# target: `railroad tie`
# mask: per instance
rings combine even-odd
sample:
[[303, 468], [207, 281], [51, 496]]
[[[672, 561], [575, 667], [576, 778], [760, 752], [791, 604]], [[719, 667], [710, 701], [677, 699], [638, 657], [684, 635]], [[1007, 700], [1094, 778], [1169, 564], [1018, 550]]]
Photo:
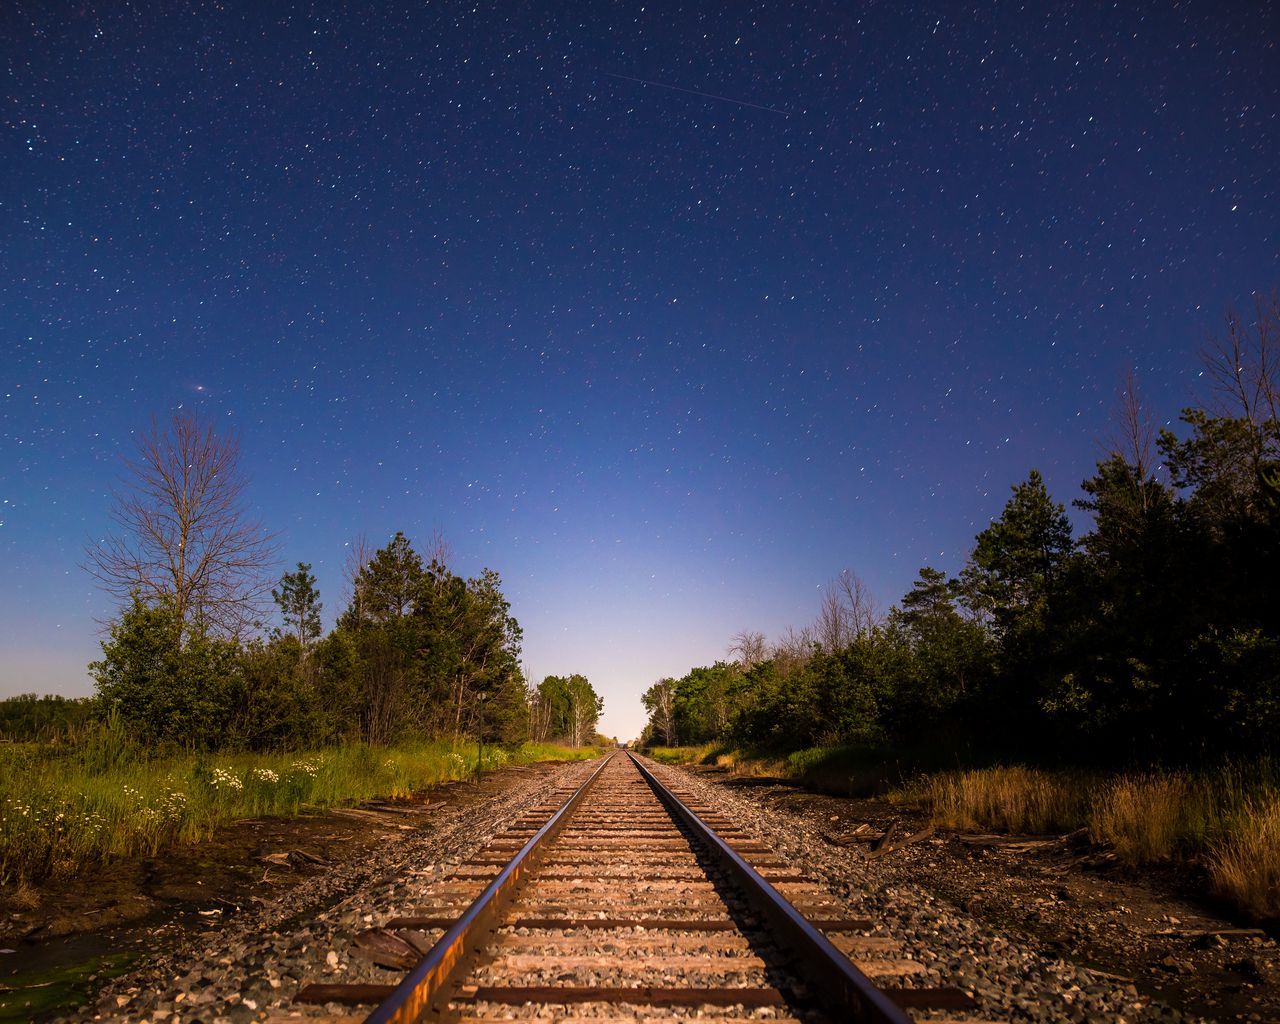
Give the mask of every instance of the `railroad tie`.
[[[521, 814], [511, 827], [427, 889], [425, 903], [355, 935], [349, 953], [349, 982], [331, 978], [301, 987], [296, 1001], [372, 1007], [369, 1024], [434, 1019], [442, 1015], [471, 1024], [507, 1019], [499, 1007], [546, 1007], [545, 1015], [568, 1021], [588, 1017], [595, 1024], [671, 1021], [662, 1011], [704, 1010], [712, 1018], [767, 1009], [774, 1024], [795, 1024], [818, 1011], [829, 1020], [908, 1024], [906, 1010], [973, 1010], [973, 1001], [959, 990], [914, 987], [927, 970], [870, 919], [845, 916], [842, 902], [726, 815], [680, 795], [631, 754], [614, 753], [591, 767], [582, 785]], [[610, 1015], [611, 1006], [644, 1012]]]

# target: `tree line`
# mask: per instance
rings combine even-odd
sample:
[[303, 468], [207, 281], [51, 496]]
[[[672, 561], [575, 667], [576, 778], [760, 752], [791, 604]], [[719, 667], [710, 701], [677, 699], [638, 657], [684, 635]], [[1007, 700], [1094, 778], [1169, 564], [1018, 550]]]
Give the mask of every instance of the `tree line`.
[[952, 750], [965, 743], [1042, 757], [1101, 762], [1183, 763], [1274, 751], [1280, 729], [1280, 302], [1259, 300], [1251, 323], [1232, 313], [1222, 334], [1203, 354], [1210, 391], [1203, 406], [1183, 409], [1180, 431], [1157, 429], [1130, 373], [1122, 390], [1113, 438], [1073, 504], [1092, 517], [1087, 531], [1076, 537], [1065, 506], [1052, 498], [1037, 470], [1015, 486], [1002, 511], [976, 538], [970, 555], [954, 575], [926, 565], [907, 594], [882, 615], [857, 575], [845, 572], [828, 587], [816, 623], [771, 642], [750, 630], [733, 638], [729, 659], [652, 685], [642, 699], [649, 716], [645, 740], [669, 744], [723, 741], [781, 749], [860, 743], [942, 742]]
[[549, 676], [534, 686], [519, 666], [523, 635], [494, 569], [466, 578], [449, 567], [449, 549], [437, 532], [422, 553], [399, 531], [377, 551], [361, 537], [348, 547], [346, 603], [329, 634], [323, 634], [321, 597], [310, 564], [302, 562], [273, 580], [278, 540], [247, 514], [237, 439], [180, 410], [169, 422], [141, 435], [112, 510], [115, 531], [87, 548], [86, 567], [121, 604], [91, 671], [97, 688], [93, 706], [99, 716], [112, 716], [140, 741], [202, 749], [295, 749], [355, 741], [384, 745], [408, 736], [483, 738], [487, 742], [563, 740], [578, 745], [594, 741], [602, 702], [583, 675]]
[[69, 698], [58, 695], [39, 696], [34, 693], [26, 693], [0, 700], [0, 741], [22, 741], [37, 740], [47, 742], [58, 742], [72, 739], [91, 724], [93, 713], [92, 701], [87, 698]]

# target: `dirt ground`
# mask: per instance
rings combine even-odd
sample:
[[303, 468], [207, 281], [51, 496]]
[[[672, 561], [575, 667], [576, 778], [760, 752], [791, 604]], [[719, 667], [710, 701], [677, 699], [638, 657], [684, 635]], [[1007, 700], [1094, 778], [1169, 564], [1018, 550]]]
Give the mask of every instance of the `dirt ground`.
[[876, 857], [867, 838], [894, 826], [899, 838], [917, 834], [929, 825], [922, 814], [878, 800], [836, 797], [809, 792], [779, 780], [732, 778], [723, 768], [687, 768], [771, 809], [796, 816], [830, 842], [873, 860], [884, 885], [915, 883], [979, 919], [1031, 939], [1046, 955], [1100, 970], [1182, 1010], [1219, 1021], [1280, 1022], [1280, 953], [1275, 926], [1268, 932], [1228, 917], [1205, 896], [1202, 875], [1193, 867], [1147, 871], [1123, 868], [1103, 849], [1089, 845], [1087, 837], [986, 837], [943, 830]]

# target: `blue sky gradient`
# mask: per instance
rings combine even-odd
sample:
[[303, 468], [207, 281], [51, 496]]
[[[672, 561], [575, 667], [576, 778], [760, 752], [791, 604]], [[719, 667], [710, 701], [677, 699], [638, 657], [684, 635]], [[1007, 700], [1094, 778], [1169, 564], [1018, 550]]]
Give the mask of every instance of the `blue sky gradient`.
[[84, 668], [110, 606], [78, 565], [83, 545], [106, 529], [110, 490], [133, 433], [182, 404], [239, 431], [254, 512], [282, 535], [284, 560], [313, 562], [330, 624], [340, 608], [344, 545], [361, 532], [379, 546], [398, 529], [419, 540], [441, 528], [464, 574], [497, 568], [523, 628], [533, 674], [585, 672], [606, 696], [604, 731], [632, 737], [644, 722], [637, 695], [653, 680], [723, 656], [729, 635], [748, 626], [772, 634], [814, 618], [821, 585], [848, 566], [889, 605], [925, 563], [955, 572], [975, 537], [1033, 466], [1064, 502], [1090, 474], [1128, 367], [1163, 423], [1203, 396], [1196, 353], [1227, 310], [1279, 285], [1280, 31], [1270, 5], [1190, 3], [1145, 12], [1084, 3], [1059, 12], [917, 4], [310, 5], [25, 5], [2, 16], [4, 156], [0, 182], [0, 692], [90, 692]]

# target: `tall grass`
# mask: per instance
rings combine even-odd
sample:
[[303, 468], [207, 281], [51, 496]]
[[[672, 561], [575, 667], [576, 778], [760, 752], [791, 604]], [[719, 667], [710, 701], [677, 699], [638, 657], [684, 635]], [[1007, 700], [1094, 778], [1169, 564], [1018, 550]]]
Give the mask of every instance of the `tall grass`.
[[[0, 883], [70, 875], [88, 865], [138, 854], [154, 854], [171, 844], [204, 840], [220, 824], [240, 818], [268, 815], [292, 816], [307, 808], [338, 806], [372, 798], [400, 798], [447, 781], [472, 777], [477, 769], [478, 746], [427, 740], [388, 748], [349, 745], [302, 754], [152, 756], [127, 744], [109, 727], [74, 750], [55, 750], [35, 744], [0, 744]], [[598, 752], [529, 744], [515, 749], [485, 748], [483, 769], [543, 760], [589, 758]]]
[[[891, 801], [923, 807], [936, 823], [952, 828], [993, 830], [1026, 834], [1068, 832], [1087, 827], [1090, 840], [1110, 846], [1121, 863], [1135, 866], [1174, 862], [1203, 864], [1215, 895], [1250, 920], [1280, 921], [1280, 763], [1261, 759], [1243, 763], [1226, 763], [1208, 772], [1144, 772], [1109, 774], [1079, 770], [1044, 770], [1017, 765], [922, 774], [888, 793]], [[706, 745], [700, 747], [652, 748], [649, 755], [668, 764], [714, 763], [738, 775], [788, 778], [831, 792], [874, 789], [875, 772], [868, 773], [868, 757], [884, 754], [864, 747], [817, 747], [782, 755]]]
[[1044, 771], [1017, 766], [941, 773], [922, 777], [892, 795], [894, 800], [922, 805], [937, 823], [959, 828], [986, 828], [1011, 832], [1038, 833], [1088, 828], [1091, 840], [1111, 846], [1119, 862], [1134, 865], [1197, 860], [1207, 867], [1215, 894], [1253, 919], [1280, 919], [1280, 768], [1266, 759], [1246, 764], [1227, 764], [1212, 772], [1143, 772], [1108, 776], [1078, 771]]
[[992, 828], [1012, 832], [1043, 832], [1075, 829], [1086, 823], [1089, 806], [1089, 785], [1082, 778], [1070, 784], [1055, 774], [1019, 766], [1005, 768], [948, 772], [924, 777], [903, 790], [894, 794], [894, 798], [923, 804], [937, 823], [954, 828]]
[[1209, 854], [1207, 862], [1212, 890], [1218, 895], [1244, 910], [1256, 920], [1280, 920], [1280, 795], [1253, 802], [1238, 819], [1235, 826]]

